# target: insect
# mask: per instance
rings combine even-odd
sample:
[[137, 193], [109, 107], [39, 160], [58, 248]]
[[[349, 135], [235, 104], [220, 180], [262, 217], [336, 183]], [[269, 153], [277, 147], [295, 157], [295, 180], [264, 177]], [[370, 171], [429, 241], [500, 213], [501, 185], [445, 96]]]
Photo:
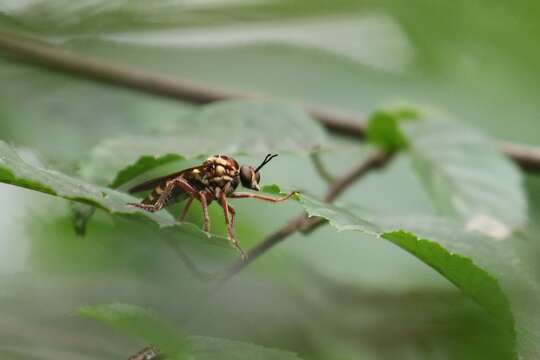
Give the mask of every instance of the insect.
[[129, 360], [160, 360], [164, 359], [160, 354], [159, 350], [157, 348], [151, 347], [147, 347], [142, 350], [136, 354], [130, 357]]
[[161, 210], [165, 206], [188, 199], [178, 221], [183, 221], [194, 199], [200, 201], [203, 212], [203, 230], [209, 233], [210, 225], [210, 219], [208, 213], [208, 205], [215, 199], [223, 209], [227, 230], [228, 239], [239, 252], [245, 261], [246, 256], [234, 234], [236, 210], [229, 204], [228, 199], [252, 198], [275, 203], [285, 201], [295, 194], [294, 191], [283, 197], [273, 197], [262, 194], [252, 193], [243, 193], [235, 192], [239, 184], [250, 190], [260, 191], [260, 170], [278, 154], [268, 154], [259, 166], [255, 168], [247, 165], [240, 166], [236, 160], [228, 156], [219, 154], [207, 158], [202, 165], [190, 168], [158, 178], [149, 180], [130, 189], [129, 193], [135, 193], [147, 190], [154, 189], [151, 193], [139, 203], [128, 204], [152, 212]]

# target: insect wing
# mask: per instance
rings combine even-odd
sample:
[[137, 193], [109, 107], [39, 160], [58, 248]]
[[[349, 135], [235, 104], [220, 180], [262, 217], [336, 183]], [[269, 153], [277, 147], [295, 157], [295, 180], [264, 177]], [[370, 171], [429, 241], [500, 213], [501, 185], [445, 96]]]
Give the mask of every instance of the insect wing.
[[195, 169], [200, 167], [193, 167], [191, 168], [185, 169], [181, 171], [163, 176], [158, 178], [151, 179], [147, 181], [137, 185], [133, 187], [128, 190], [129, 193], [136, 193], [156, 188], [159, 185], [179, 176], [181, 176], [188, 173]]

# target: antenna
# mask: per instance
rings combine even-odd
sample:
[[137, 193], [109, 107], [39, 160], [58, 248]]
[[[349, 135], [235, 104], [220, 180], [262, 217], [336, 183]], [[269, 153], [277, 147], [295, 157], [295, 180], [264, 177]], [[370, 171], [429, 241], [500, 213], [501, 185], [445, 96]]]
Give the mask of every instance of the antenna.
[[265, 165], [269, 162], [274, 158], [278, 156], [278, 154], [267, 154], [265, 158], [262, 162], [255, 170], [256, 173]]

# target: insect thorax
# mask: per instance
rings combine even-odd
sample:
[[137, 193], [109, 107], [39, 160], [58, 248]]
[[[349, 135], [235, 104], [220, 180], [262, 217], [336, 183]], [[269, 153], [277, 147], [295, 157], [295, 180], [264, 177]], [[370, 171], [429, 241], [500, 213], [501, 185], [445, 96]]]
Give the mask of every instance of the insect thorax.
[[219, 195], [215, 192], [223, 191], [227, 196], [234, 192], [239, 184], [239, 165], [237, 161], [232, 158], [225, 155], [214, 155], [205, 160], [200, 174], [202, 183], [217, 195]]

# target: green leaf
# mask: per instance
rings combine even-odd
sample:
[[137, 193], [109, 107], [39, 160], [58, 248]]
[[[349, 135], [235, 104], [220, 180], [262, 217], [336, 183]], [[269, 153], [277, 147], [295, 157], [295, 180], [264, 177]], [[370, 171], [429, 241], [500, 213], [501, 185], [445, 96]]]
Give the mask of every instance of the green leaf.
[[80, 308], [77, 312], [80, 316], [102, 322], [111, 327], [123, 333], [131, 335], [142, 339], [149, 344], [156, 347], [173, 360], [187, 359], [187, 357], [189, 347], [184, 336], [167, 323], [159, 318], [153, 311], [138, 306], [127, 304], [112, 304], [108, 305], [99, 305]]
[[112, 189], [94, 185], [53, 170], [35, 166], [22, 159], [14, 149], [4, 142], [0, 140], [0, 182], [6, 183], [57, 196], [80, 203], [94, 206], [102, 209], [114, 215], [125, 216], [140, 220], [147, 220], [151, 223], [156, 224], [161, 228], [170, 228], [174, 237], [180, 233], [197, 237], [204, 241], [228, 248], [227, 242], [224, 238], [217, 236], [210, 237], [193, 224], [184, 223], [180, 224], [166, 211], [151, 213], [126, 205], [131, 202], [138, 202], [138, 199], [124, 193]]
[[249, 360], [253, 359], [260, 360], [302, 360], [299, 356], [291, 352], [268, 348], [249, 343], [229, 340], [220, 338], [216, 338], [196, 336], [189, 336], [188, 341], [197, 360]]
[[403, 121], [414, 119], [418, 118], [418, 112], [412, 109], [406, 108], [399, 108], [397, 109], [379, 110], [370, 115], [366, 129], [366, 134], [368, 141], [381, 148], [388, 151], [394, 151], [406, 148], [408, 147], [409, 143], [400, 126]]
[[112, 304], [110, 305], [100, 305], [84, 307], [78, 310], [78, 315], [99, 321], [126, 334], [144, 339], [147, 343], [158, 348], [171, 359], [222, 360], [249, 360], [253, 359], [264, 360], [301, 360], [295, 353], [280, 350], [270, 349], [252, 344], [224, 339], [198, 336], [188, 337], [182, 336], [167, 323], [159, 318], [154, 312], [138, 306], [126, 304]]
[[275, 184], [268, 184], [261, 187], [261, 192], [263, 192], [275, 195], [283, 194], [279, 186]]
[[[212, 24], [225, 24], [236, 23], [240, 20], [259, 20], [263, 18], [267, 20], [312, 16], [346, 14], [353, 10], [361, 7], [353, 1], [341, 1], [329, 3], [322, 1], [308, 1], [304, 0], [289, 2], [272, 1], [268, 2], [232, 1], [206, 3], [202, 2], [172, 2], [164, 0], [155, 0], [150, 3], [144, 2], [107, 1], [99, 0], [81, 6], [61, 0], [48, 0], [46, 5], [38, 1], [31, 0], [21, 6], [5, 6], [5, 13], [13, 16], [13, 21], [18, 21], [27, 26], [27, 30], [40, 33], [61, 34], [109, 33], [111, 32], [196, 27]], [[78, 22], [69, 22], [76, 17]]]
[[513, 164], [501, 153], [494, 142], [479, 132], [429, 110], [421, 111], [408, 108], [378, 110], [370, 117], [366, 131], [367, 137], [370, 142], [388, 151], [393, 151], [408, 148], [413, 158], [414, 167], [433, 200], [436, 207], [442, 214], [460, 218], [472, 228], [498, 238], [508, 237], [512, 230], [523, 225], [526, 221], [527, 207], [520, 174]]
[[[128, 136], [110, 139], [97, 146], [92, 153], [90, 159], [81, 166], [81, 173], [84, 178], [102, 184], [124, 182], [150, 168], [172, 161], [177, 161], [172, 154], [180, 154], [186, 158], [195, 158], [220, 153], [231, 155], [240, 154], [253, 154], [263, 156], [270, 152], [297, 152], [306, 153], [325, 144], [326, 138], [321, 126], [311, 119], [301, 108], [283, 102], [255, 101], [243, 100], [221, 102], [205, 106], [179, 119], [176, 126], [159, 135], [145, 136]], [[118, 172], [120, 179], [113, 180]]]
[[143, 156], [139, 158], [136, 162], [117, 173], [116, 177], [110, 185], [113, 188], [117, 188], [144, 173], [169, 163], [184, 160], [182, 156], [174, 154], [166, 154], [166, 155], [157, 157], [151, 156]]
[[438, 210], [443, 214], [462, 219], [471, 229], [475, 229], [497, 238], [507, 238], [513, 230], [525, 224], [527, 217], [527, 205], [520, 172], [499, 150], [495, 143], [481, 133], [457, 122], [428, 113], [421, 121], [409, 122], [401, 126], [408, 139], [414, 167]]
[[71, 200], [92, 205], [106, 210], [111, 213], [126, 214], [142, 213], [146, 217], [150, 218], [161, 225], [165, 226], [174, 224], [174, 219], [169, 215], [165, 213], [143, 213], [125, 204], [136, 201], [136, 198], [107, 188], [96, 186], [68, 176], [56, 171], [35, 166], [23, 160], [15, 150], [3, 141], [0, 141], [0, 182], [7, 183], [61, 197]]
[[444, 247], [439, 243], [430, 239], [423, 239], [410, 232], [400, 230], [379, 234], [382, 238], [390, 241], [409, 252], [434, 269], [459, 288], [465, 294], [473, 299], [481, 305], [496, 318], [498, 318], [505, 327], [513, 332], [514, 323], [512, 315], [509, 308], [509, 303], [498, 282], [494, 277], [474, 263], [469, 257], [454, 253]]
[[360, 217], [350, 210], [333, 205], [324, 204], [317, 200], [302, 195], [299, 200], [310, 216], [318, 216], [326, 219], [339, 231], [357, 231], [390, 241], [415, 256], [438, 272], [480, 305], [497, 320], [502, 330], [508, 333], [509, 340], [513, 345], [515, 333], [514, 317], [508, 298], [517, 282], [507, 279], [511, 276], [519, 276], [521, 269], [513, 267], [508, 255], [491, 239], [465, 232], [459, 224], [441, 220], [435, 221], [420, 217], [405, 219], [396, 218], [382, 219], [372, 215]]

